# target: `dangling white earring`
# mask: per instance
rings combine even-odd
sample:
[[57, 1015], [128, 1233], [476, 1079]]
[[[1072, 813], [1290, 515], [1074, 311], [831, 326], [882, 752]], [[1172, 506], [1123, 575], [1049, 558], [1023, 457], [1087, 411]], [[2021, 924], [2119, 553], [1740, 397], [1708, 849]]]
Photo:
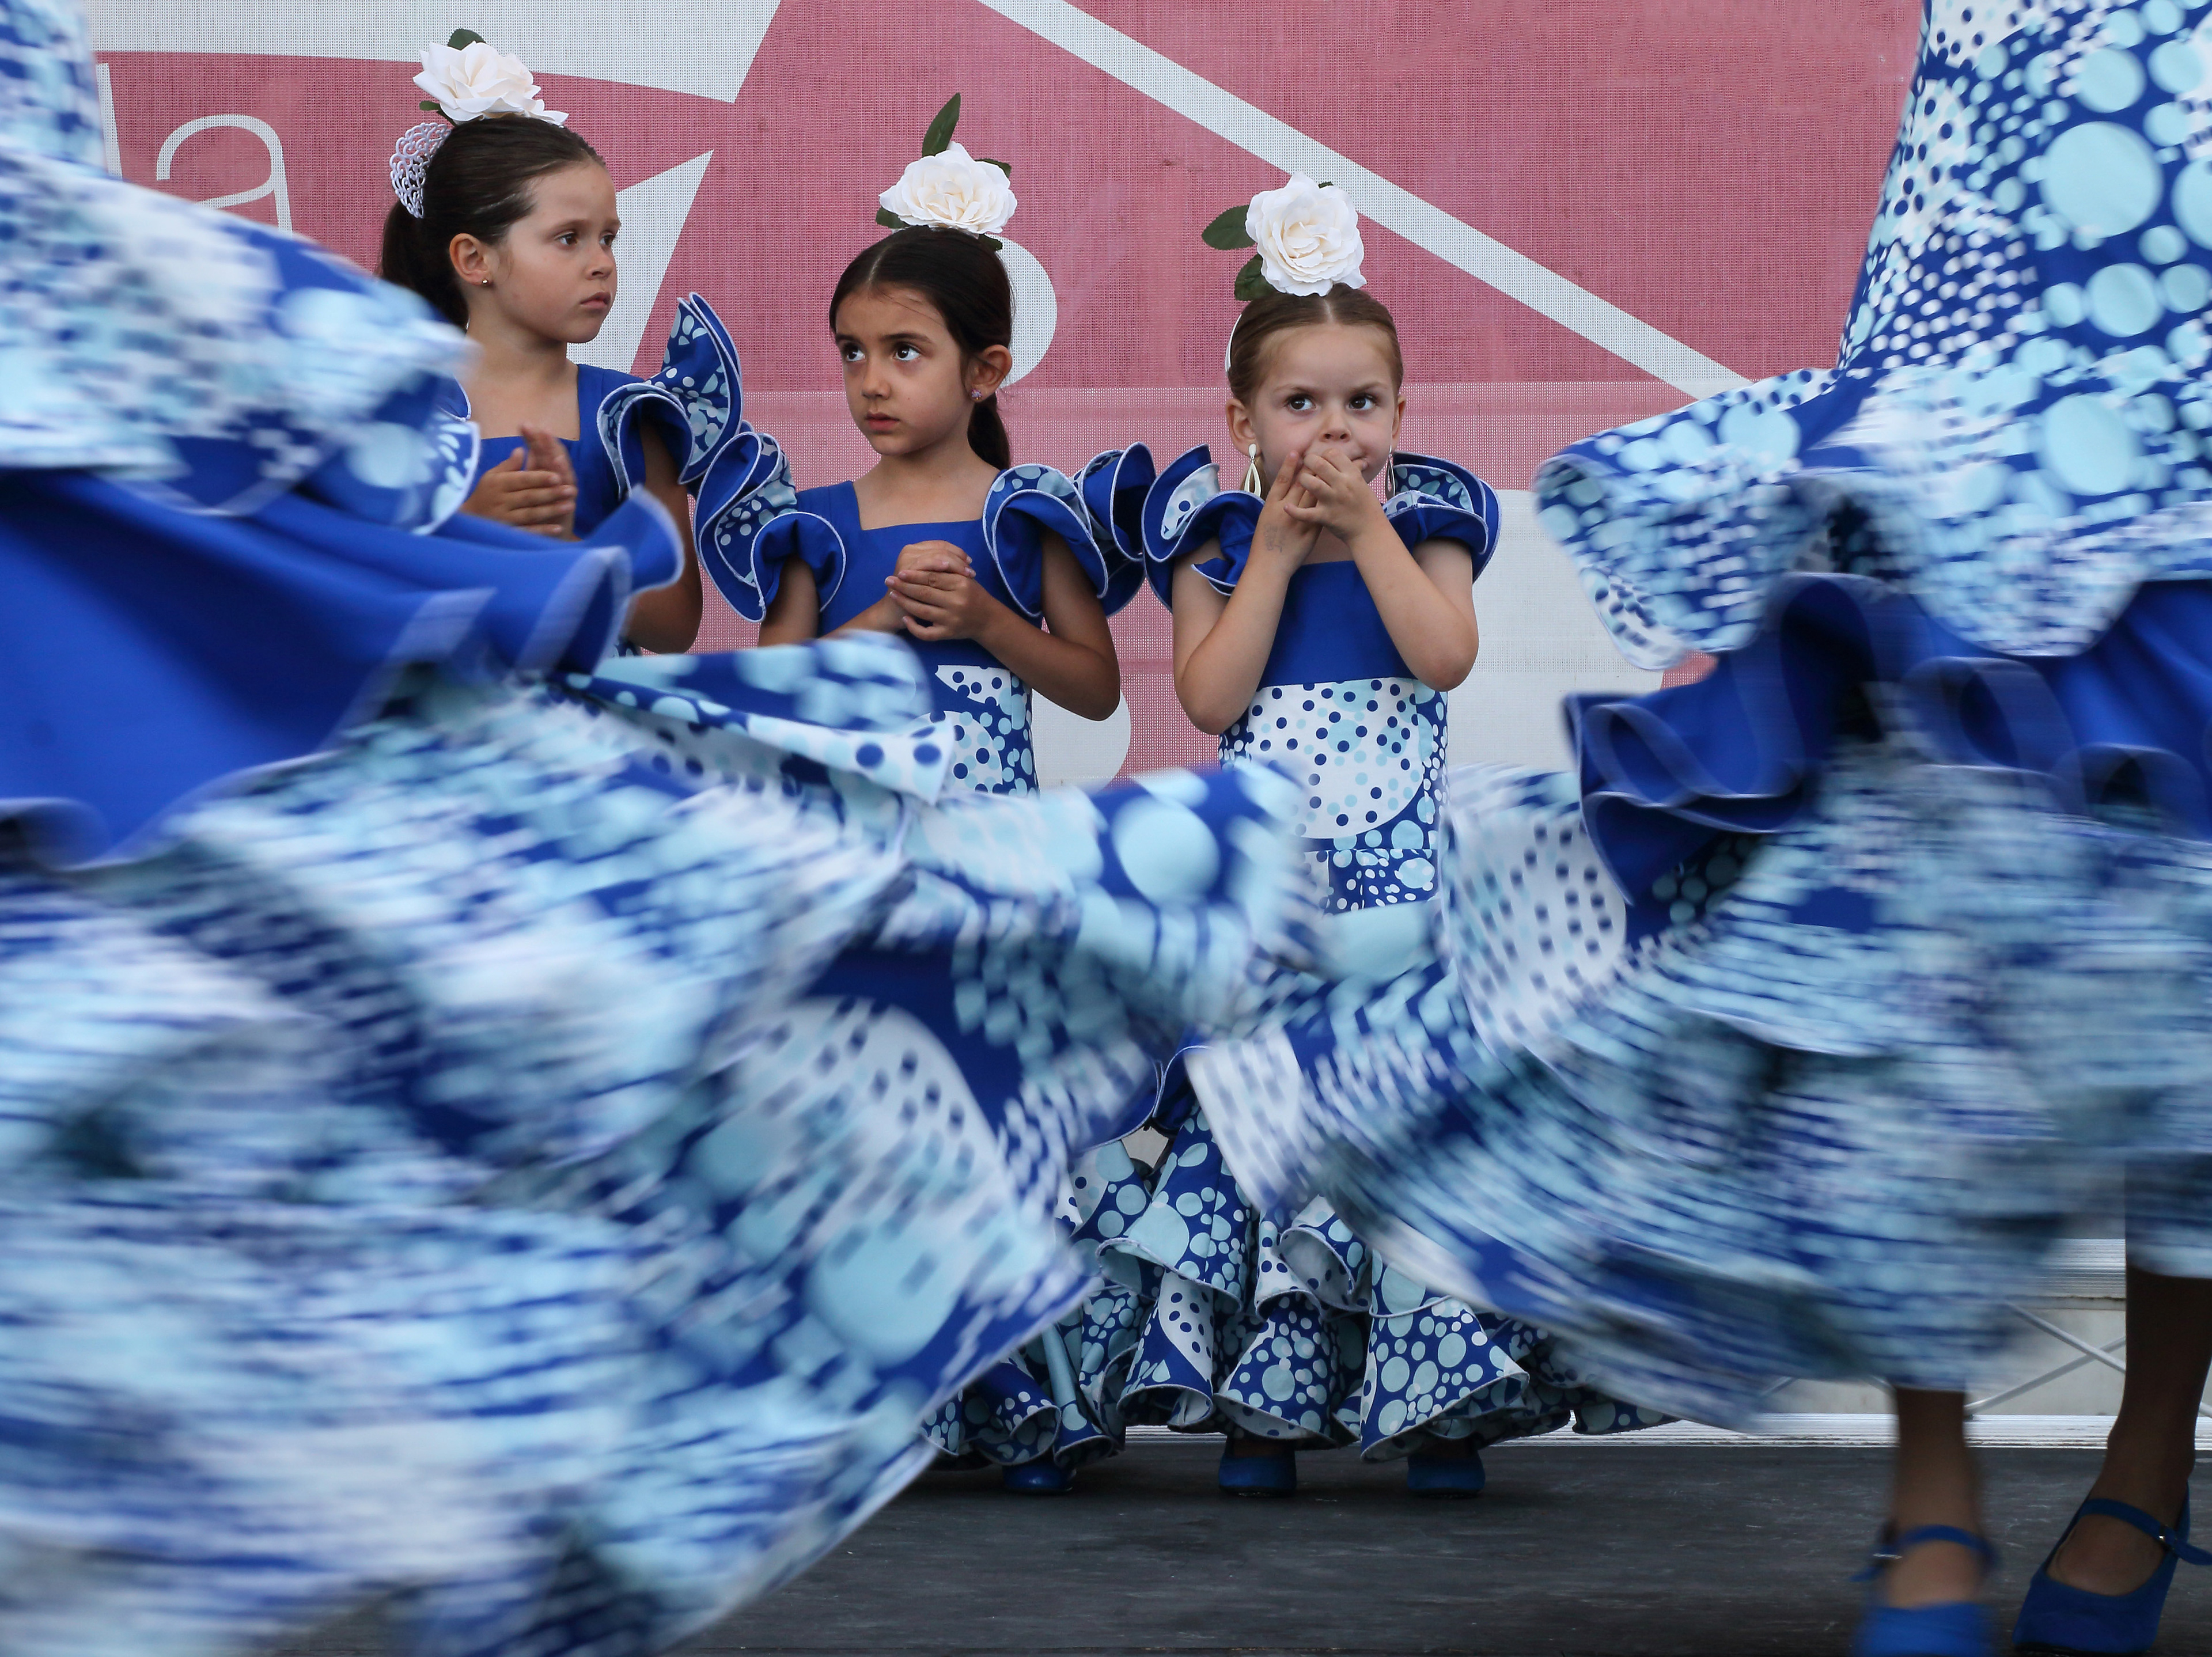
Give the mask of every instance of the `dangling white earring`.
[[1382, 478], [1384, 486], [1383, 497], [1386, 502], [1395, 498], [1398, 491], [1395, 473], [1395, 448], [1389, 452]]
[[1255, 495], [1263, 495], [1265, 491], [1264, 484], [1257, 462], [1259, 446], [1255, 442], [1248, 450], [1248, 467], [1242, 487], [1245, 492]]

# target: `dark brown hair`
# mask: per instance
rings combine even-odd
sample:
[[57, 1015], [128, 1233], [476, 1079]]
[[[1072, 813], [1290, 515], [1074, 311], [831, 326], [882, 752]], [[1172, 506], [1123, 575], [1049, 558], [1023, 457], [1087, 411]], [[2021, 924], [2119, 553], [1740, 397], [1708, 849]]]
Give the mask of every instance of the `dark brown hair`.
[[417, 220], [396, 201], [386, 219], [379, 272], [385, 280], [417, 292], [454, 325], [465, 327], [468, 312], [448, 253], [453, 237], [465, 234], [495, 245], [534, 206], [533, 184], [541, 177], [586, 161], [605, 166], [597, 150], [572, 130], [531, 117], [483, 117], [459, 124], [448, 134], [429, 162], [423, 185], [423, 216]]
[[1340, 283], [1322, 295], [1297, 295], [1273, 291], [1248, 303], [1235, 328], [1228, 364], [1228, 384], [1232, 396], [1249, 408], [1265, 378], [1272, 341], [1291, 330], [1328, 323], [1376, 328], [1383, 335], [1395, 389], [1402, 385], [1404, 375], [1403, 356], [1394, 318], [1387, 307], [1367, 293]]
[[[1013, 308], [1011, 282], [1000, 257], [979, 238], [957, 230], [910, 225], [879, 240], [852, 260], [837, 282], [828, 310], [833, 331], [840, 307], [853, 293], [867, 288], [908, 288], [923, 295], [939, 313], [966, 361], [994, 346], [1012, 347]], [[1010, 441], [994, 394], [973, 405], [968, 432], [969, 445], [977, 455], [1001, 470], [1012, 465]]]

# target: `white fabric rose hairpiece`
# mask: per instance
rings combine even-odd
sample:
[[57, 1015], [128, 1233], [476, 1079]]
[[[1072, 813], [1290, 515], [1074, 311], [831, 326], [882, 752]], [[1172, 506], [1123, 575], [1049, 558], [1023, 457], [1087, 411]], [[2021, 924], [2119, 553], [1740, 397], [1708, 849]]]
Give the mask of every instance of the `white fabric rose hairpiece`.
[[1323, 295], [1339, 284], [1356, 288], [1364, 286], [1364, 251], [1357, 213], [1345, 191], [1332, 184], [1317, 185], [1304, 174], [1293, 174], [1281, 188], [1260, 192], [1243, 209], [1231, 208], [1215, 219], [1202, 234], [1206, 245], [1226, 252], [1254, 247], [1257, 252], [1237, 272], [1235, 297], [1248, 301], [1262, 297], [1270, 290], [1300, 295]]
[[975, 158], [953, 139], [961, 112], [961, 96], [956, 94], [933, 118], [925, 136], [921, 156], [906, 167], [898, 183], [881, 194], [877, 222], [894, 230], [914, 226], [962, 230], [976, 236], [995, 252], [1002, 246], [996, 239], [1018, 205], [1010, 186], [1012, 166], [1002, 161]]
[[423, 215], [423, 185], [431, 160], [456, 124], [488, 116], [516, 115], [565, 126], [567, 113], [547, 109], [531, 71], [515, 57], [498, 52], [471, 30], [456, 30], [445, 46], [424, 48], [420, 54], [422, 68], [413, 82], [429, 96], [420, 104], [422, 110], [441, 112], [446, 120], [421, 122], [400, 136], [389, 166], [394, 193], [410, 215], [418, 219]]

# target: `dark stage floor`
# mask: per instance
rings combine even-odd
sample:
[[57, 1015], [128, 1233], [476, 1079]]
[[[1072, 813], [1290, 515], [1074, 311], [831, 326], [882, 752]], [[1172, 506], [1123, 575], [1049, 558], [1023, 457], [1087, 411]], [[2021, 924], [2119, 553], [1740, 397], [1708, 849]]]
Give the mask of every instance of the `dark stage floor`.
[[[1406, 1498], [1400, 1473], [1338, 1454], [1303, 1458], [1301, 1496], [1289, 1502], [1222, 1499], [1212, 1489], [1217, 1441], [1139, 1443], [1122, 1460], [1088, 1470], [1072, 1496], [1014, 1498], [991, 1475], [932, 1474], [804, 1578], [694, 1641], [687, 1654], [1480, 1654], [1489, 1657], [1788, 1657], [1845, 1652], [1862, 1589], [1850, 1581], [1879, 1514], [1886, 1457], [1881, 1450], [1808, 1448], [1523, 1447], [1492, 1453], [1490, 1490], [1475, 1502], [1434, 1504]], [[2007, 1448], [1983, 1453], [1994, 1528], [2005, 1560], [1992, 1596], [2008, 1612], [2093, 1472], [2093, 1452]], [[2212, 1573], [2182, 1571], [2159, 1650], [2171, 1657], [2212, 1654]]]

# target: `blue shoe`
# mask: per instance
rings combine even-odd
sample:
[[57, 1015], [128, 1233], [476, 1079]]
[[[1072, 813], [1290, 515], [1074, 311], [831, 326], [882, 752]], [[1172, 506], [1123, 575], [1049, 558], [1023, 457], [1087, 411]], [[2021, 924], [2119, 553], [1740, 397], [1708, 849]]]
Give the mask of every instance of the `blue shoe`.
[[[1889, 1606], [1871, 1597], [1852, 1646], [1852, 1657], [1991, 1657], [1994, 1648], [1993, 1632], [1987, 1612], [1978, 1601], [1954, 1602], [1909, 1608]], [[1950, 1542], [1970, 1549], [1982, 1559], [1985, 1573], [1996, 1564], [1996, 1555], [1984, 1539], [1959, 1527], [1928, 1525], [1885, 1539], [1876, 1547], [1872, 1563], [1861, 1579], [1875, 1578], [1911, 1549], [1927, 1542]]]
[[[2149, 1649], [2155, 1640], [2164, 1605], [2178, 1563], [2212, 1564], [2212, 1552], [2189, 1545], [2189, 1508], [2185, 1499], [2175, 1527], [2168, 1528], [2139, 1508], [2110, 1500], [2094, 1497], [2084, 1502], [2031, 1583], [2013, 1634], [2015, 1651], [2064, 1657], [2133, 1657]], [[2050, 1564], [2082, 1517], [2092, 1514], [2109, 1517], [2130, 1525], [2160, 1545], [2166, 1555], [2150, 1577], [2133, 1592], [2120, 1595], [2100, 1594], [2057, 1581], [2049, 1575]]]
[[1415, 1453], [1407, 1458], [1406, 1483], [1408, 1495], [1431, 1499], [1464, 1499], [1480, 1495], [1486, 1483], [1486, 1474], [1479, 1453], [1458, 1458]]
[[1072, 1491], [1075, 1474], [1048, 1457], [1004, 1467], [1002, 1474], [1003, 1485], [1008, 1491], [1033, 1495], [1064, 1495]]
[[1218, 1488], [1224, 1495], [1286, 1497], [1296, 1494], [1297, 1478], [1295, 1454], [1236, 1457], [1224, 1451], [1218, 1468]]

